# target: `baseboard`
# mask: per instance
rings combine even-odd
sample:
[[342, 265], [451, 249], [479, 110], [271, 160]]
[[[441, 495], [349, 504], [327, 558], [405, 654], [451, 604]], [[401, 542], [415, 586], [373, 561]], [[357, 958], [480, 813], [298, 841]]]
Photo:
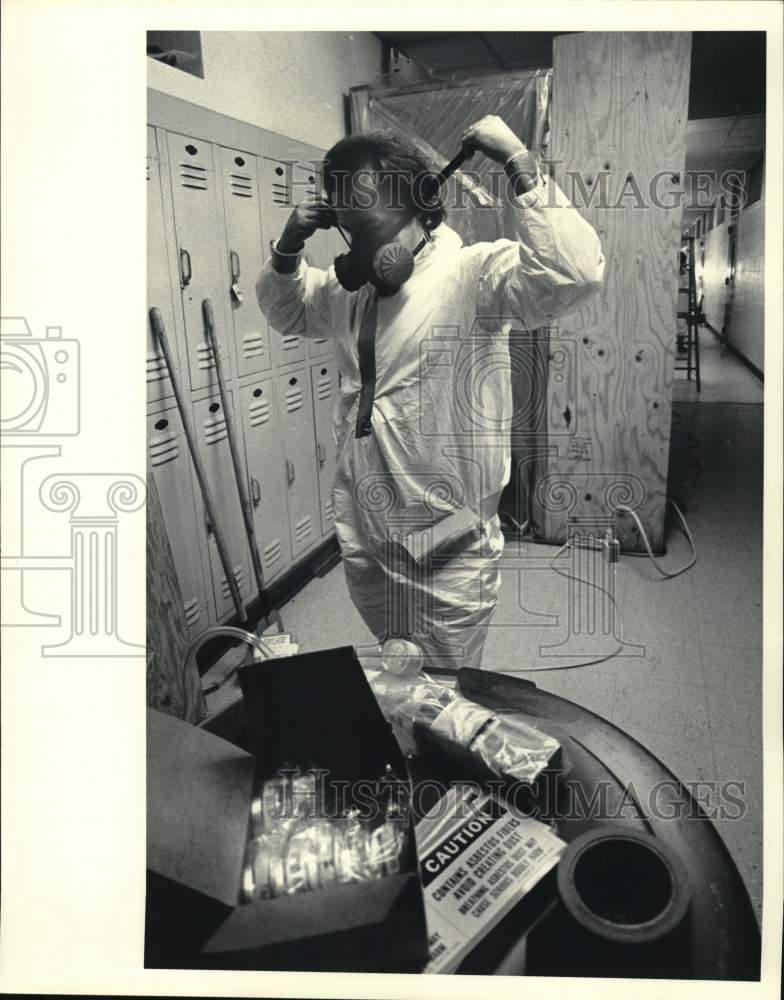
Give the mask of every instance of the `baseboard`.
[[256, 602], [257, 606], [251, 605], [250, 610], [262, 616], [271, 610], [278, 610], [315, 577], [322, 576], [340, 560], [340, 552], [337, 540], [337, 535], [333, 534], [307, 556], [294, 566], [282, 577], [273, 583], [264, 591], [263, 600]]
[[[324, 575], [340, 561], [341, 556], [336, 534], [332, 534], [279, 579], [274, 582], [247, 605], [247, 620], [252, 623], [261, 622], [266, 618], [273, 624], [277, 612], [299, 591], [315, 577]], [[196, 657], [200, 673], [204, 673], [236, 640], [217, 637], [208, 642]], [[247, 628], [246, 624], [235, 615], [220, 624]]]
[[718, 331], [709, 323], [705, 322], [703, 325], [709, 329], [729, 352], [734, 356], [764, 384], [764, 373], [752, 362], [724, 335]]

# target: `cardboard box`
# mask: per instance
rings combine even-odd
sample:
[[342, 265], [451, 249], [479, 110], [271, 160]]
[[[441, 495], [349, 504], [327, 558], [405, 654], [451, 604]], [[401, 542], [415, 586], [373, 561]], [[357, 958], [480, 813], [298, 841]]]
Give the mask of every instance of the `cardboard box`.
[[214, 734], [151, 710], [148, 714], [148, 883], [145, 961], [147, 967], [258, 969], [317, 971], [419, 972], [428, 960], [427, 933], [412, 824], [408, 830], [399, 874], [361, 883], [332, 886], [310, 892], [245, 904], [239, 904], [254, 781], [274, 774], [279, 767], [326, 768], [334, 781], [376, 780], [389, 763], [400, 778], [407, 774], [404, 757], [371, 692], [353, 647], [348, 646], [251, 665], [240, 670], [247, 725], [241, 747]]

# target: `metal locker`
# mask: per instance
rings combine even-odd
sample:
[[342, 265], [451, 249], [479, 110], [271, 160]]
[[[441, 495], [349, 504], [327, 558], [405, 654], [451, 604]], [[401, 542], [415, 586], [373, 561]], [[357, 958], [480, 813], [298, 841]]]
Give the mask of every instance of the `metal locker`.
[[222, 147], [218, 150], [228, 243], [228, 259], [226, 263], [226, 279], [233, 322], [238, 376], [268, 371], [271, 366], [268, 326], [256, 300], [255, 285], [264, 260], [258, 186], [258, 171], [256, 157], [245, 152]]
[[302, 368], [297, 371], [277, 375], [277, 398], [285, 457], [288, 505], [292, 555], [294, 559], [321, 539], [321, 520], [319, 507], [318, 476], [313, 434], [313, 410], [308, 369]]
[[[193, 402], [192, 407], [198, 445], [203, 460], [235, 578], [243, 603], [250, 595], [249, 556], [242, 512], [238, 496], [229, 446], [225, 415], [217, 389]], [[201, 523], [205, 525], [209, 541], [208, 549], [217, 619], [221, 619], [235, 612], [229, 585], [222, 566], [215, 540], [213, 526], [208, 524], [203, 502], [200, 506]], [[227, 393], [231, 404], [233, 394]]]
[[[307, 164], [295, 164], [293, 168], [293, 197], [295, 202], [307, 198], [318, 197], [321, 193], [321, 174], [315, 162]], [[330, 230], [318, 230], [307, 240], [304, 257], [309, 264], [327, 271], [336, 255], [333, 251], [333, 244]], [[334, 356], [334, 344], [331, 338], [308, 339], [308, 357], [313, 358], [329, 357]]]
[[[264, 247], [265, 258], [269, 256], [269, 242], [279, 237], [291, 213], [295, 202], [292, 198], [292, 184], [294, 163], [290, 160], [281, 160], [264, 157], [260, 159], [261, 173], [262, 225], [265, 233], [266, 243]], [[295, 335], [284, 336], [269, 325], [270, 341], [274, 362], [278, 367], [305, 360], [305, 338]]]
[[147, 436], [150, 468], [155, 479], [182, 597], [185, 616], [193, 638], [215, 620], [210, 615], [212, 600], [208, 603], [199, 540], [193, 526], [199, 524], [191, 470], [191, 461], [182, 423], [175, 403], [169, 403], [147, 417]]
[[215, 383], [215, 364], [204, 326], [201, 302], [208, 297], [213, 305], [218, 342], [221, 346], [224, 368], [229, 374], [230, 362], [227, 347], [227, 328], [229, 319], [227, 309], [228, 283], [226, 271], [227, 254], [221, 206], [217, 186], [212, 145], [208, 142], [169, 132], [167, 140], [178, 259], [191, 388], [195, 390]]
[[[323, 260], [322, 266], [326, 269], [331, 265], [336, 257], [348, 251], [348, 246], [339, 233], [337, 229], [334, 228], [323, 232], [322, 236], [324, 245], [320, 250]], [[335, 357], [335, 341], [333, 337], [324, 339], [313, 339], [309, 341], [309, 357], [313, 359], [318, 358], [331, 359]]]
[[241, 387], [238, 391], [245, 446], [245, 452], [251, 502], [265, 584], [271, 582], [291, 565], [291, 553], [287, 498], [286, 464], [276, 408], [273, 381], [270, 377]]
[[333, 361], [324, 361], [311, 367], [311, 378], [314, 418], [314, 423], [321, 519], [321, 527], [322, 537], [330, 534], [334, 529], [332, 493], [336, 464], [336, 450], [333, 438], [333, 410], [338, 390], [338, 376], [337, 363]]
[[160, 164], [154, 128], [147, 126], [147, 308], [145, 320], [147, 333], [146, 356], [147, 402], [155, 402], [173, 395], [170, 379], [163, 355], [153, 335], [149, 317], [149, 309], [155, 305], [161, 312], [166, 330], [170, 332], [171, 350], [176, 360], [178, 356], [177, 343], [174, 336], [175, 326], [169, 253], [166, 238]]

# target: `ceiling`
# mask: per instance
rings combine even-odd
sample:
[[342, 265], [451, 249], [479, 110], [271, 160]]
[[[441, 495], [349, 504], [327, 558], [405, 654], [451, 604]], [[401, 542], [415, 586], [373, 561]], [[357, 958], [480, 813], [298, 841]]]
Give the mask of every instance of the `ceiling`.
[[375, 32], [376, 36], [427, 68], [433, 76], [442, 79], [456, 79], [485, 74], [532, 69], [552, 66], [552, 45], [555, 35], [565, 33], [537, 32]]
[[[758, 159], [765, 148], [765, 32], [692, 32], [689, 114], [686, 141], [686, 171], [726, 171], [747, 169]], [[553, 67], [553, 40], [565, 32], [375, 32], [384, 45], [388, 63], [393, 49], [402, 54], [414, 64], [408, 67], [410, 80], [431, 77], [440, 80], [457, 80], [501, 73]]]
[[[749, 169], [765, 150], [765, 115], [754, 115], [692, 120], [687, 122], [686, 139], [686, 172], [709, 171], [719, 175]], [[684, 227], [689, 225], [705, 210], [702, 202], [700, 207], [684, 206], [683, 217]], [[721, 190], [721, 184], [718, 189], [714, 187], [705, 198], [705, 202], [712, 202]], [[692, 185], [689, 190], [695, 191], [696, 187]]]
[[[378, 39], [421, 65], [435, 78], [443, 80], [460, 79], [488, 74], [553, 67], [553, 39], [566, 32], [375, 32]], [[765, 112], [765, 32], [692, 32], [692, 39], [689, 119], [755, 115]]]
[[765, 149], [765, 115], [755, 115], [692, 120], [687, 122], [686, 141], [686, 170], [721, 170], [744, 169], [750, 167]]

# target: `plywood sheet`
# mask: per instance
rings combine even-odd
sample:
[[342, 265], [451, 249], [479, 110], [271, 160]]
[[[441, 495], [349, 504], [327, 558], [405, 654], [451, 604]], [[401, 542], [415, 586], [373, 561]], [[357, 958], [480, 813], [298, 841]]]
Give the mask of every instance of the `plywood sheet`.
[[689, 77], [690, 32], [620, 32], [568, 34], [555, 40], [551, 148], [556, 180], [599, 232], [607, 262], [605, 286], [581, 311], [563, 319], [550, 336], [550, 375], [548, 385], [548, 444], [552, 453], [536, 486], [534, 501], [547, 541], [564, 542], [570, 519], [586, 517], [615, 523], [624, 549], [641, 550], [639, 534], [630, 516], [617, 513], [617, 503], [635, 508], [656, 551], [663, 547], [678, 284], [678, 259], [682, 213], [679, 197], [685, 167], [685, 138]]

